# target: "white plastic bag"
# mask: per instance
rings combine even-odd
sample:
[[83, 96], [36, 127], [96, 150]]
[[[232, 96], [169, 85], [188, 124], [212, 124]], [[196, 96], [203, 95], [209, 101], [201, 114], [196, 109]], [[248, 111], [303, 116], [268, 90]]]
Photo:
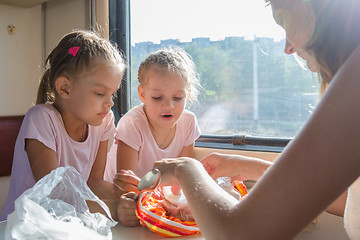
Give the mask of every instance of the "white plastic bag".
[[[90, 189], [75, 168], [71, 167], [59, 167], [38, 181], [34, 186], [23, 193], [15, 202], [15, 211], [8, 216], [5, 234], [5, 240], [16, 239], [77, 239], [112, 239], [111, 227], [115, 226], [118, 223], [112, 219], [108, 208]], [[96, 202], [102, 207], [109, 217], [109, 218], [99, 213], [91, 214], [85, 200], [90, 200]]]

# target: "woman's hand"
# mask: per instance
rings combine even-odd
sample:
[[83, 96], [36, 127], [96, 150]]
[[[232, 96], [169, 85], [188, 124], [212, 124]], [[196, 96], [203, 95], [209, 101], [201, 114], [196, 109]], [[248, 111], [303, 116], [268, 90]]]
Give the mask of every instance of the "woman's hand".
[[180, 175], [186, 175], [187, 169], [194, 167], [198, 164], [201, 165], [197, 160], [191, 158], [185, 157], [181, 157], [177, 158], [166, 158], [155, 162], [154, 167], [161, 171], [161, 179], [160, 186], [169, 185], [173, 186], [172, 189], [173, 193], [175, 193], [179, 191], [179, 185], [178, 180], [177, 180]]
[[219, 177], [230, 177], [233, 179], [242, 180], [246, 180], [246, 177], [242, 176], [241, 174], [241, 170], [238, 165], [239, 165], [241, 160], [241, 156], [235, 158], [234, 156], [230, 155], [215, 153], [211, 153], [211, 154], [202, 159], [201, 162], [203, 165], [206, 171], [215, 179]]
[[120, 198], [121, 197], [123, 193], [129, 192], [133, 192], [137, 194], [141, 193], [138, 189], [138, 184], [140, 180], [140, 178], [134, 174], [131, 170], [125, 170], [121, 169], [119, 173], [116, 174], [114, 180], [113, 178], [114, 187], [114, 191], [116, 195]]
[[129, 192], [122, 195], [121, 196], [118, 202], [117, 207], [117, 212], [118, 220], [123, 226], [130, 227], [136, 226], [140, 225], [139, 219], [137, 217], [135, 213], [136, 209], [137, 199], [137, 194], [133, 192]]
[[238, 180], [242, 181], [250, 179], [257, 180], [263, 173], [271, 164], [271, 162], [256, 158], [248, 157], [240, 155], [236, 155], [215, 153], [211, 153], [211, 154], [201, 160], [201, 164], [202, 163], [206, 171], [211, 175], [213, 179], [220, 177], [230, 177], [234, 180]]

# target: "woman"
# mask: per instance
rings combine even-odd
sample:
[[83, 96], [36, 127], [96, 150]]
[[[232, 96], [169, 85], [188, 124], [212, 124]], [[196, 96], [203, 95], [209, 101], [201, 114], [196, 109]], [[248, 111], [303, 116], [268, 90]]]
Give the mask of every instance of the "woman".
[[[216, 160], [210, 156], [202, 161], [204, 165], [197, 161], [189, 158], [180, 158], [175, 161], [166, 159], [157, 162], [154, 167], [161, 170], [163, 184], [180, 184], [188, 200], [194, 217], [206, 239], [233, 239], [235, 235], [240, 239], [291, 239], [313, 219], [324, 210], [348, 189], [345, 213], [345, 224], [347, 232], [352, 239], [360, 239], [360, 215], [356, 212], [360, 190], [360, 183], [354, 181], [360, 176], [360, 147], [358, 143], [360, 136], [359, 124], [360, 120], [360, 100], [359, 96], [360, 86], [360, 31], [357, 25], [360, 21], [360, 0], [270, 0], [275, 20], [285, 29], [287, 38], [285, 52], [289, 54], [296, 53], [307, 61], [309, 68], [319, 72], [322, 98], [309, 121], [290, 144], [285, 149], [273, 165], [269, 167], [249, 195], [240, 202], [235, 201], [220, 189], [206, 172], [204, 166], [214, 174], [243, 178], [244, 172], [256, 175], [267, 169], [267, 164], [260, 160], [241, 158], [221, 157]], [[344, 210], [345, 201], [341, 206]]]

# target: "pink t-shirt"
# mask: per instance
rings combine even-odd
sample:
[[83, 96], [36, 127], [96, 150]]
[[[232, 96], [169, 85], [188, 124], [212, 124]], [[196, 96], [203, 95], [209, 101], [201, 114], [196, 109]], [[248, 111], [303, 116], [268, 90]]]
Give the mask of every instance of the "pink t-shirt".
[[[178, 157], [184, 146], [188, 146], [194, 143], [196, 139], [200, 136], [200, 132], [196, 117], [192, 112], [185, 110], [183, 114], [178, 121], [176, 125], [176, 132], [173, 140], [167, 148], [163, 149], [159, 148], [151, 132], [145, 113], [143, 109], [144, 105], [142, 104], [135, 107], [125, 114], [118, 122], [115, 138], [122, 141], [129, 146], [139, 152], [139, 156], [137, 169], [135, 173], [140, 177], [152, 169], [155, 161], [165, 158], [171, 158]], [[113, 144], [109, 153], [104, 179], [112, 182], [114, 176], [116, 172], [116, 152], [117, 144]]]
[[97, 154], [100, 142], [107, 140], [115, 133], [115, 129], [113, 113], [111, 112], [104, 118], [103, 123], [99, 126], [88, 126], [88, 138], [83, 142], [78, 142], [72, 139], [66, 131], [60, 114], [51, 103], [37, 105], [29, 109], [25, 116], [18, 135], [15, 146], [11, 177], [10, 180], [10, 189], [4, 209], [1, 216], [1, 220], [5, 220], [10, 213], [14, 211], [14, 201], [26, 190], [34, 185], [35, 181], [25, 149], [25, 138], [36, 139], [52, 150], [57, 153], [59, 166], [73, 166], [81, 175], [87, 181]]

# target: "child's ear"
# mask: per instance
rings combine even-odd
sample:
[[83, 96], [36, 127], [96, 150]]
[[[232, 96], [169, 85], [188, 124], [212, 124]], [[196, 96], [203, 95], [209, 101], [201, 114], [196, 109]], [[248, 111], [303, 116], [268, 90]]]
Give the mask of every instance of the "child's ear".
[[145, 102], [145, 92], [144, 87], [140, 84], [138, 87], [138, 94], [140, 99], [144, 104]]
[[68, 98], [70, 91], [70, 87], [71, 83], [69, 79], [63, 76], [59, 76], [55, 81], [55, 88], [58, 95], [64, 98]]

